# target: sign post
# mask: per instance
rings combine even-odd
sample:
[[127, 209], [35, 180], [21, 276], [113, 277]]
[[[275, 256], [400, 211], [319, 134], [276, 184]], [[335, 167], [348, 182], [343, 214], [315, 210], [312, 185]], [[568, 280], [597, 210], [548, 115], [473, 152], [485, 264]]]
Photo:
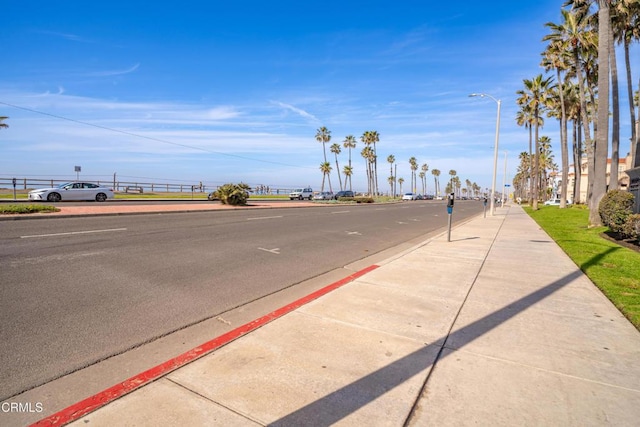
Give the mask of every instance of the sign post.
[[81, 166], [76, 166], [75, 165], [74, 170], [76, 173], [77, 177], [76, 181], [79, 181], [79, 174], [81, 171]]

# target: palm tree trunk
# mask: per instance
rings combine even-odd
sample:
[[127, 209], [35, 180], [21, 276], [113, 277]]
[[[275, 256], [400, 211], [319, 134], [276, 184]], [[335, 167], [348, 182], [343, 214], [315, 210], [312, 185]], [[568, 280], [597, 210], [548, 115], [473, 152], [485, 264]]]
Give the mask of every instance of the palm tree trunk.
[[534, 180], [533, 199], [532, 210], [538, 210], [539, 188], [539, 126], [539, 110], [536, 104], [534, 115], [535, 137], [535, 149], [533, 163], [532, 179]]
[[342, 182], [340, 172], [337, 156], [337, 153], [335, 156], [336, 166], [336, 168], [339, 180], [340, 190], [341, 192], [343, 189]]
[[609, 37], [610, 67], [611, 74], [612, 106], [612, 133], [611, 146], [612, 150], [611, 157], [611, 164], [608, 190], [618, 189], [618, 176], [620, 137], [620, 116], [619, 93], [618, 78], [614, 42], [612, 30], [610, 26]]
[[533, 176], [534, 171], [533, 167], [533, 155], [534, 155], [532, 146], [533, 142], [533, 124], [528, 124], [529, 136], [529, 196], [528, 198], [530, 206], [533, 206], [534, 192], [534, 185]]
[[609, 0], [598, 0], [599, 7], [598, 18], [598, 84], [597, 133], [594, 143], [594, 149], [593, 176], [591, 190], [591, 198], [589, 202], [589, 226], [601, 226], [602, 222], [598, 210], [598, 206], [606, 191], [606, 172], [608, 148], [609, 116], [609, 84], [610, 70], [609, 66], [611, 57], [609, 50], [610, 19], [609, 12]]
[[582, 166], [582, 143], [580, 123], [579, 124], [579, 118], [573, 122], [573, 148], [574, 170], [574, 177], [573, 200], [575, 204], [581, 202], [581, 188]]
[[640, 166], [640, 154], [638, 148], [639, 141], [636, 129], [636, 123], [635, 110], [633, 102], [633, 89], [630, 60], [629, 51], [629, 43], [625, 37], [624, 46], [625, 59], [627, 82], [627, 93], [629, 104], [631, 131], [631, 142], [630, 146], [631, 160], [631, 165], [627, 165], [627, 169]]

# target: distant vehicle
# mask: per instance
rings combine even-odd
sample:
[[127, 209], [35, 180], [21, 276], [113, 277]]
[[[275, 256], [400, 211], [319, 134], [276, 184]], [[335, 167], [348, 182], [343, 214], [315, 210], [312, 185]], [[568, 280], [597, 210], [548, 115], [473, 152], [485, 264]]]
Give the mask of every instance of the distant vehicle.
[[38, 189], [28, 192], [28, 200], [53, 202], [66, 201], [94, 201], [102, 202], [114, 197], [114, 191], [110, 188], [101, 186], [93, 183], [81, 182], [74, 182], [61, 184], [56, 187]]
[[313, 196], [313, 200], [332, 200], [334, 197], [334, 193], [330, 192], [321, 192]]
[[309, 188], [302, 188], [293, 190], [289, 195], [290, 200], [298, 199], [301, 200], [306, 199], [311, 200], [313, 197], [313, 192], [312, 188], [307, 187]]
[[[561, 201], [561, 199], [557, 199], [551, 199], [545, 202], [544, 201], [544, 205], [551, 206], [559, 206]], [[571, 205], [572, 204], [571, 201], [567, 200], [566, 203], [567, 205]]]
[[338, 192], [334, 195], [334, 199], [337, 200], [342, 197], [352, 198], [356, 196], [355, 195], [353, 191], [345, 190], [344, 191], [340, 191]]
[[409, 192], [407, 193], [406, 193], [402, 196], [402, 200], [417, 200], [417, 195], [413, 193]]

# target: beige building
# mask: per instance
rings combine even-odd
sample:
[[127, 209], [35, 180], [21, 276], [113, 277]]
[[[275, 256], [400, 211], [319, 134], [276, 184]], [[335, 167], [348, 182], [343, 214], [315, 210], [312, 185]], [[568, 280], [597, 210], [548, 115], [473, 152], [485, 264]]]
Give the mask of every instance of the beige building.
[[[626, 158], [620, 158], [618, 168], [618, 188], [622, 190], [627, 190], [630, 182], [629, 176], [624, 172], [631, 167], [631, 155], [627, 154]], [[581, 175], [580, 182], [580, 200], [576, 202], [586, 203], [587, 197], [588, 180], [587, 167], [587, 160], [585, 156], [582, 162], [580, 171]], [[573, 197], [573, 190], [575, 183], [576, 173], [574, 164], [570, 164], [568, 178], [569, 178], [568, 193], [568, 197], [570, 201]], [[561, 172], [555, 176], [554, 192], [560, 193]], [[609, 187], [609, 183], [611, 168], [611, 160], [610, 157], [607, 161], [607, 184]]]

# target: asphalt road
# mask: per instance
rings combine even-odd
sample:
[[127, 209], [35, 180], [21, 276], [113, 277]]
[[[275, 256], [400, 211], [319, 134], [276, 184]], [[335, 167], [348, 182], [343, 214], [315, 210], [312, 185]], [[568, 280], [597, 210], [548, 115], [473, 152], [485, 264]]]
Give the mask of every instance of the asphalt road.
[[[251, 211], [226, 211], [105, 217], [64, 218], [0, 222], [0, 349], [0, 401], [169, 334], [195, 324], [373, 254], [447, 226], [447, 212], [443, 201], [417, 201], [387, 205], [358, 205]], [[454, 211], [454, 223], [483, 212], [482, 202], [458, 201]]]

